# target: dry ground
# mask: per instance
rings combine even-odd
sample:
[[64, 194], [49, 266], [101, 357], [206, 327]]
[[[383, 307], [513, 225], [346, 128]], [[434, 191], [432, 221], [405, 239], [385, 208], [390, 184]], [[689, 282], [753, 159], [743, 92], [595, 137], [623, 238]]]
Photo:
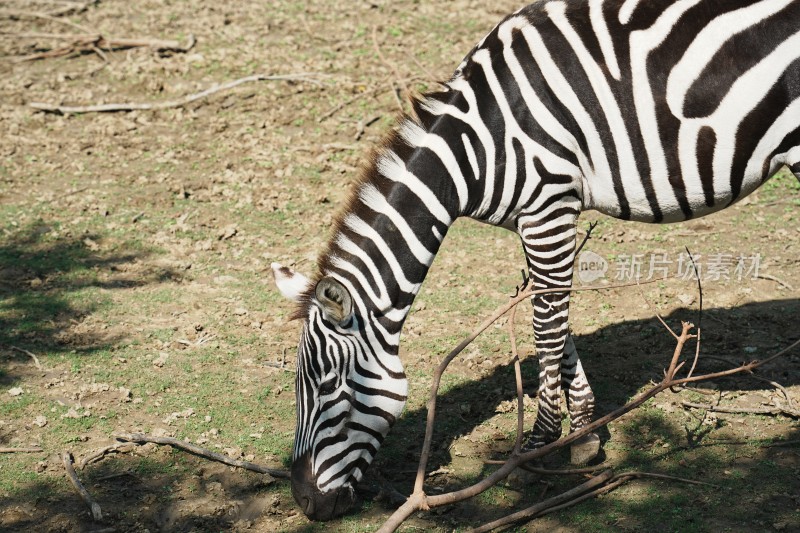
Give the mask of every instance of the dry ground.
[[[273, 288], [268, 265], [275, 260], [311, 273], [332, 219], [370, 149], [389, 129], [399, 108], [391, 88], [432, 89], [516, 2], [441, 1], [299, 2], [104, 1], [59, 20], [30, 16], [64, 4], [18, 0], [1, 0], [0, 9], [0, 177], [0, 447], [41, 445], [43, 454], [0, 454], [0, 530], [14, 531], [373, 530], [392, 511], [365, 491], [361, 508], [331, 525], [310, 524], [297, 510], [286, 483], [235, 470], [153, 445], [106, 458], [78, 472], [107, 516], [95, 524], [65, 478], [59, 454], [69, 449], [79, 458], [111, 442], [113, 433], [137, 431], [177, 436], [229, 454], [280, 467], [289, 464], [294, 418], [292, 367], [299, 323], [286, 321], [292, 309]], [[800, 403], [800, 357], [795, 353], [759, 372], [761, 380], [745, 377], [704, 384], [701, 390], [666, 394], [611, 426], [603, 435], [606, 462], [617, 468], [669, 473], [715, 483], [716, 489], [658, 481], [637, 481], [602, 498], [530, 523], [529, 531], [800, 531], [800, 466], [798, 421], [780, 416], [716, 414], [681, 408], [683, 399], [749, 407], [787, 401], [772, 380]], [[653, 253], [676, 259], [686, 245], [708, 265], [716, 254], [760, 256], [761, 278], [704, 281], [704, 353], [737, 361], [764, 356], [798, 338], [800, 237], [797, 182], [785, 175], [727, 212], [681, 225], [655, 226], [622, 223], [588, 213], [581, 222], [601, 221], [588, 247], [611, 262], [610, 279], [626, 256], [642, 254], [646, 269]], [[405, 328], [403, 354], [412, 389], [407, 411], [387, 440], [373, 470], [407, 493], [421, 443], [425, 395], [433, 365], [516, 286], [523, 259], [514, 234], [460, 220], [449, 234]], [[692, 282], [673, 280], [642, 289], [576, 294], [571, 323], [602, 413], [620, 405], [661, 373], [673, 342], [654, 319], [656, 307], [673, 326], [696, 317], [697, 294]], [[502, 456], [514, 441], [513, 384], [506, 330], [501, 324], [469, 349], [446, 377], [429, 486], [436, 492], [464, 486], [489, 470], [482, 460]], [[537, 499], [549, 480], [548, 495], [573, 485], [577, 479], [532, 479], [497, 487], [468, 503], [415, 516], [410, 527], [446, 531], [477, 524]], [[322, 84], [257, 81], [174, 110], [63, 116], [32, 111], [29, 102], [76, 104], [164, 101], [243, 76], [312, 72]], [[76, 33], [86, 28], [113, 37], [144, 37], [198, 41], [188, 53], [161, 54], [145, 47], [18, 63], [12, 58], [57, 47], [64, 42], [37, 34]], [[519, 317], [524, 354], [533, 351], [525, 310]], [[535, 391], [536, 364], [531, 358], [525, 368], [528, 393]], [[725, 362], [705, 357], [701, 370], [724, 368]], [[42, 370], [15, 348], [37, 353]]]

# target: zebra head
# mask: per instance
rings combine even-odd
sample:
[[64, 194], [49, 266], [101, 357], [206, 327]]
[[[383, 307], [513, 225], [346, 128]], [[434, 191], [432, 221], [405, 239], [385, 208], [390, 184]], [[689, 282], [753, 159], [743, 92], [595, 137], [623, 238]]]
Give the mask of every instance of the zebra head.
[[284, 296], [301, 303], [301, 317], [304, 323], [298, 348], [296, 370], [296, 427], [291, 475], [292, 493], [299, 506], [310, 519], [328, 520], [346, 512], [355, 501], [354, 489], [373, 460], [383, 440], [405, 405], [408, 384], [397, 357], [381, 357], [386, 354], [385, 341], [378, 341], [381, 330], [364, 317], [367, 312], [359, 308], [344, 281], [327, 275], [314, 283], [305, 276], [278, 264], [272, 264], [277, 286]]

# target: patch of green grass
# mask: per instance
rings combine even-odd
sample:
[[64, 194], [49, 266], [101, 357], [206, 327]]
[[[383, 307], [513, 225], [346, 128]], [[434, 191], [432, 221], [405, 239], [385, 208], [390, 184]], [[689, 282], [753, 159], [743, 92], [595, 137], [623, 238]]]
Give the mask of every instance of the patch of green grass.
[[9, 401], [8, 396], [8, 388], [3, 387], [0, 391], [0, 394], [4, 396], [3, 402], [0, 402], [0, 416], [5, 416], [9, 417], [14, 416], [20, 416], [35, 401], [33, 395], [29, 392], [17, 397], [13, 397]]

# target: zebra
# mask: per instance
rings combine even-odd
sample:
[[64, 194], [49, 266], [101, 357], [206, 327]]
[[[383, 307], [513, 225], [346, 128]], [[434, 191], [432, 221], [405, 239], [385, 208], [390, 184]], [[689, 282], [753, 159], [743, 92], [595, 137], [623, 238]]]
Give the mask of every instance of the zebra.
[[[542, 0], [510, 14], [473, 48], [441, 90], [417, 97], [371, 160], [333, 228], [331, 238], [312, 278], [276, 263], [271, 266], [279, 291], [299, 304], [295, 316], [303, 321], [297, 356], [296, 392], [297, 418], [291, 478], [293, 496], [308, 518], [326, 520], [344, 513], [355, 501], [354, 491], [405, 404], [409, 388], [398, 353], [401, 328], [438, 249], [455, 218], [466, 217], [517, 232], [524, 250], [530, 279], [535, 288], [571, 288], [575, 255], [576, 221], [582, 211], [595, 210], [620, 219], [657, 223], [684, 221], [723, 209], [747, 196], [785, 165], [800, 178], [800, 0]], [[536, 448], [561, 436], [560, 400], [563, 388], [572, 432], [591, 421], [595, 399], [568, 329], [569, 291], [533, 297], [533, 328], [539, 365], [538, 412], [528, 445]], [[581, 444], [589, 457], [599, 450], [599, 439], [594, 434]]]

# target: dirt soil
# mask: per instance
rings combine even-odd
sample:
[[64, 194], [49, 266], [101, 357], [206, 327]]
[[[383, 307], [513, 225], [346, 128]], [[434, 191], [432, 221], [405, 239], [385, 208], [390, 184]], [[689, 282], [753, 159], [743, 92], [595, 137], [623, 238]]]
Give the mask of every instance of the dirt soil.
[[[113, 434], [137, 431], [186, 439], [215, 451], [279, 468], [289, 466], [294, 422], [293, 367], [300, 324], [287, 320], [293, 309], [273, 288], [269, 266], [274, 260], [311, 274], [334, 217], [370, 151], [391, 128], [408, 92], [432, 90], [495, 23], [519, 6], [516, 2], [382, 0], [317, 2], [99, 1], [67, 16], [56, 12], [70, 2], [0, 0], [0, 351], [0, 447], [41, 446], [42, 453], [0, 453], [0, 531], [372, 531], [389, 516], [393, 508], [376, 496], [384, 483], [409, 493], [422, 440], [426, 395], [433, 368], [452, 347], [514, 291], [524, 261], [515, 235], [463, 220], [452, 228], [406, 323], [402, 353], [412, 390], [406, 412], [388, 438], [362, 489], [358, 509], [331, 524], [312, 524], [297, 510], [287, 483], [150, 444], [109, 454], [77, 472], [104, 513], [96, 523], [66, 478], [60, 454], [71, 450], [77, 461], [114, 442]], [[796, 416], [727, 414], [683, 407], [685, 401], [739, 408], [800, 405], [800, 354], [797, 350], [756, 373], [664, 394], [604, 430], [602, 461], [619, 471], [641, 470], [706, 481], [714, 486], [646, 479], [522, 526], [526, 531], [800, 531], [800, 428]], [[702, 352], [697, 372], [716, 371], [745, 360], [766, 357], [800, 337], [800, 184], [785, 172], [749, 198], [725, 212], [683, 224], [663, 226], [624, 223], [586, 212], [580, 226], [600, 222], [586, 248], [607, 262], [607, 275], [594, 283], [613, 283], [639, 265], [643, 279], [662, 268], [688, 278], [683, 248], [688, 245], [703, 270]], [[658, 311], [674, 329], [683, 320], [698, 320], [699, 295], [692, 279], [674, 279], [637, 288], [575, 294], [571, 325], [602, 414], [615, 409], [660, 376], [675, 343], [654, 317]], [[428, 485], [433, 494], [464, 487], [496, 468], [483, 463], [508, 453], [514, 441], [514, 391], [507, 330], [502, 320], [462, 354], [445, 378]], [[578, 484], [580, 476], [518, 476], [465, 503], [414, 515], [406, 530], [460, 530], [506, 514]], [[299, 79], [251, 82], [177, 108], [113, 113], [59, 114], [34, 111], [31, 102], [71, 105], [167, 101], [253, 74], [286, 75]], [[26, 62], [20, 58], [70, 45], [74, 40], [53, 35], [88, 33], [117, 38], [198, 39], [188, 52], [166, 52], [144, 47], [121, 50], [86, 49]], [[534, 396], [537, 371], [526, 306], [517, 316], [527, 393]], [[527, 401], [526, 425], [535, 419], [535, 404]], [[555, 468], [567, 460], [561, 454], [545, 461]]]

